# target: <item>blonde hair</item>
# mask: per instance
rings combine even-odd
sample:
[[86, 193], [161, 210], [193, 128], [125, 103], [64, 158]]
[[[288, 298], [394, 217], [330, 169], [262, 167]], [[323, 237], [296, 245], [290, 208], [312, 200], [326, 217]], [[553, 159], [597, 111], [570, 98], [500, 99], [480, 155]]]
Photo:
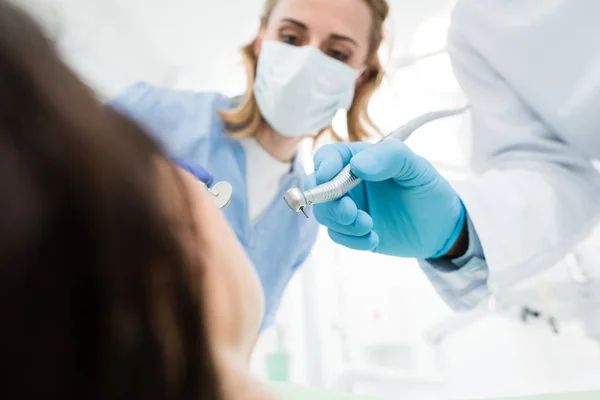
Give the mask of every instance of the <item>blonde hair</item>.
[[[366, 65], [368, 73], [365, 80], [356, 90], [352, 106], [347, 113], [347, 123], [348, 137], [350, 141], [361, 141], [367, 139], [371, 133], [381, 133], [368, 114], [368, 105], [373, 93], [380, 85], [384, 77], [384, 71], [378, 56], [378, 50], [383, 40], [384, 32], [384, 24], [389, 12], [389, 6], [386, 0], [365, 0], [371, 9], [373, 15], [373, 19]], [[256, 39], [241, 48], [241, 52], [246, 71], [248, 85], [240, 105], [229, 111], [224, 111], [219, 114], [231, 136], [240, 138], [252, 136], [262, 128], [266, 123], [260, 112], [253, 93], [253, 84], [255, 79], [257, 60], [254, 51]], [[266, 0], [265, 7], [261, 21], [261, 26], [265, 27], [278, 0]], [[317, 138], [324, 133], [329, 133], [337, 141], [344, 141], [330, 126], [317, 133]]]

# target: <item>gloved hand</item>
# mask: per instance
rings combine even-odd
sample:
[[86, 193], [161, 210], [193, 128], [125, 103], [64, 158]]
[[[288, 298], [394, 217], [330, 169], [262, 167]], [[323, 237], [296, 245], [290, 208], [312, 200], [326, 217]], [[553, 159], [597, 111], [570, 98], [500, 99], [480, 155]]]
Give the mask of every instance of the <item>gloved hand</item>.
[[200, 166], [183, 160], [175, 160], [175, 162], [179, 167], [195, 176], [197, 178], [204, 183], [207, 187], [211, 187], [213, 183], [214, 179], [213, 177], [207, 170]]
[[353, 174], [364, 180], [347, 195], [333, 202], [314, 205], [313, 211], [319, 223], [329, 228], [329, 236], [337, 243], [356, 250], [371, 250], [378, 253], [401, 257], [428, 258], [438, 258], [446, 254], [457, 240], [465, 224], [466, 212], [461, 200], [449, 184], [428, 161], [412, 152], [402, 141], [390, 140], [378, 145], [359, 143], [325, 145], [315, 153], [315, 173], [307, 179], [306, 189], [330, 180], [345, 166], [350, 162]]

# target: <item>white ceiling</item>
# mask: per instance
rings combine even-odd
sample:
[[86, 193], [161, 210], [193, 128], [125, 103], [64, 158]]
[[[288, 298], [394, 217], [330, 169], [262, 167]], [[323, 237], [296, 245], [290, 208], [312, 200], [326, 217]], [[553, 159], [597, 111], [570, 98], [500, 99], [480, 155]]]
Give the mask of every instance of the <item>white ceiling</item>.
[[[238, 46], [252, 38], [257, 29], [263, 0], [25, 0], [20, 0], [20, 4], [26, 3], [42, 18], [60, 44], [63, 51], [70, 61], [95, 88], [109, 97], [133, 81], [142, 79], [157, 83], [169, 84], [177, 80], [181, 74], [197, 77], [207, 89], [214, 89], [214, 82], [225, 79], [224, 72], [235, 59]], [[448, 11], [450, 0], [391, 0], [394, 52], [396, 56], [408, 50], [412, 34], [420, 22], [428, 17]]]

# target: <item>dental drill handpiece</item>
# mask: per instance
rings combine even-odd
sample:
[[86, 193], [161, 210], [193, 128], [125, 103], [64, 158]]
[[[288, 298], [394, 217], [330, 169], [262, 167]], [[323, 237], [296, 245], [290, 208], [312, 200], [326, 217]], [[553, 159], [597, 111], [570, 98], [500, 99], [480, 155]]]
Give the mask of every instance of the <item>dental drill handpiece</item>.
[[[352, 173], [350, 164], [347, 164], [332, 180], [305, 191], [298, 188], [292, 188], [285, 193], [284, 198], [289, 207], [296, 212], [302, 212], [308, 219], [308, 215], [304, 211], [306, 207], [311, 205], [333, 201], [339, 199], [359, 184], [362, 180]], [[405, 124], [388, 134], [374, 145], [379, 145], [386, 140], [393, 139], [404, 141], [409, 138], [414, 131], [426, 124], [439, 119], [457, 115], [467, 110], [471, 106], [467, 105], [460, 108], [436, 111], [421, 115], [409, 121]]]

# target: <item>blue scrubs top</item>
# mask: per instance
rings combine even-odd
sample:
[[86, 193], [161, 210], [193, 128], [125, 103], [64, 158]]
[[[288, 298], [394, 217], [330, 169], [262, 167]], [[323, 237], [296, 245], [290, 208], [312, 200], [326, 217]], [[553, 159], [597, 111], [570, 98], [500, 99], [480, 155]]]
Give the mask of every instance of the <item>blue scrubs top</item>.
[[227, 181], [234, 187], [232, 200], [222, 211], [254, 265], [264, 289], [266, 308], [262, 328], [272, 323], [284, 290], [295, 271], [304, 261], [314, 245], [318, 231], [316, 219], [309, 214], [309, 219], [289, 209], [283, 198], [284, 192], [293, 187], [302, 187], [306, 176], [301, 164], [295, 160], [277, 195], [271, 204], [258, 220], [251, 222], [249, 218], [246, 173], [246, 160], [245, 151], [238, 141], [225, 134], [224, 125], [217, 112], [230, 109], [234, 106], [232, 99], [216, 93], [181, 91], [155, 87], [145, 83], [138, 83], [128, 89], [110, 104], [113, 108], [137, 122], [159, 141], [169, 156], [202, 166], [213, 174], [215, 181]]

